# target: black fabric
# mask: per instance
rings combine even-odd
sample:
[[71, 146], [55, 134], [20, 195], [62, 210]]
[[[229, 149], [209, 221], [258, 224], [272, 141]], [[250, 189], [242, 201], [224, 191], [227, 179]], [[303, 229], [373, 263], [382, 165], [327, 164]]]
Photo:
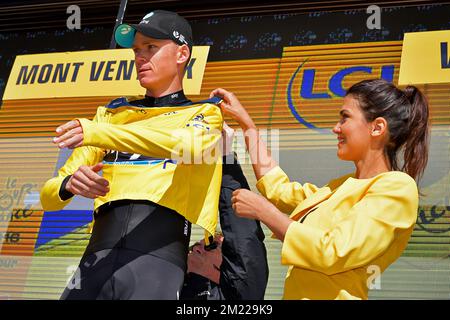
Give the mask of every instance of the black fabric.
[[172, 210], [149, 201], [121, 200], [102, 205], [94, 215], [95, 223], [90, 240], [79, 266], [80, 288], [68, 285], [61, 299], [177, 299], [183, 284], [191, 229], [191, 224], [183, 217]]
[[186, 267], [186, 258], [188, 251], [190, 237], [191, 225], [186, 219], [175, 211], [152, 202], [143, 200], [121, 200], [105, 204], [100, 207], [94, 215], [95, 219], [94, 227], [92, 233], [89, 243], [86, 249], [86, 253], [90, 253], [109, 248], [122, 248], [136, 251], [145, 254], [151, 254], [175, 264], [184, 270]]
[[264, 298], [269, 273], [266, 249], [264, 243], [264, 234], [259, 221], [243, 218], [236, 216], [231, 206], [231, 199], [233, 191], [241, 188], [250, 189], [235, 154], [224, 157], [223, 173], [219, 206], [221, 227], [224, 238], [222, 245], [222, 256], [223, 260], [220, 269], [220, 282], [218, 286], [213, 282], [199, 275], [186, 275], [181, 298], [184, 299], [233, 300], [259, 300]]
[[226, 300], [222, 293], [218, 285], [212, 281], [207, 278], [194, 273], [190, 273], [185, 276], [183, 287], [180, 298], [182, 300]]
[[70, 176], [65, 177], [63, 181], [59, 190], [59, 197], [64, 201], [69, 199], [75, 195], [66, 190], [66, 186], [72, 175], [68, 175]]
[[157, 98], [146, 95], [143, 99], [130, 101], [129, 103], [134, 106], [145, 107], [161, 107], [176, 106], [180, 106], [189, 105], [193, 102], [187, 98], [182, 90], [177, 92]]
[[61, 300], [138, 300], [142, 299], [149, 300], [178, 300], [183, 280], [185, 271], [179, 267], [169, 262], [149, 254], [142, 254], [137, 251], [120, 248], [112, 248], [86, 254], [82, 258], [78, 269], [61, 296]]
[[160, 39], [169, 39], [180, 45], [187, 44], [192, 52], [193, 40], [192, 30], [188, 21], [184, 18], [178, 15], [177, 13], [163, 10], [154, 10], [154, 11], [146, 15], [139, 24], [130, 24], [131, 27], [137, 31], [149, 37]]

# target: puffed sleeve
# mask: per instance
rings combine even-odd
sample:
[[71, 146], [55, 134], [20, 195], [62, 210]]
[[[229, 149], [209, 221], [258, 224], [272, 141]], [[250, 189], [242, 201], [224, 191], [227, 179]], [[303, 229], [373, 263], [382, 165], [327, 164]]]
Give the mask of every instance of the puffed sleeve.
[[283, 170], [278, 165], [266, 173], [262, 178], [258, 180], [256, 186], [260, 193], [270, 201], [281, 211], [289, 214], [304, 200], [316, 192], [320, 188], [310, 183], [301, 184], [297, 182], [291, 182]]

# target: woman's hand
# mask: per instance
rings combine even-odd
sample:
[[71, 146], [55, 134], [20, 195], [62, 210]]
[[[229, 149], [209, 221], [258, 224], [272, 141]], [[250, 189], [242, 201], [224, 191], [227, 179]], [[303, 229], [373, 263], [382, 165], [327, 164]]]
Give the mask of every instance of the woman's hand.
[[266, 215], [278, 210], [272, 203], [265, 198], [249, 190], [245, 189], [239, 189], [234, 191], [231, 200], [233, 209], [238, 216], [246, 218], [259, 220], [263, 220]]
[[242, 106], [240, 102], [234, 94], [226, 90], [221, 88], [217, 88], [211, 92], [210, 97], [217, 96], [222, 97], [223, 101], [220, 105], [223, 113], [230, 116], [237, 121], [241, 128], [245, 130], [255, 128], [255, 124], [244, 107]]
[[283, 242], [290, 224], [294, 222], [289, 217], [280, 211], [267, 199], [253, 192], [246, 189], [239, 189], [234, 192], [231, 200], [233, 209], [237, 215], [244, 218], [255, 219], [260, 221], [266, 225], [274, 234], [279, 239]]
[[264, 141], [260, 138], [259, 133], [253, 121], [245, 109], [233, 93], [227, 91], [221, 88], [219, 88], [212, 91], [210, 97], [215, 96], [221, 97], [223, 101], [220, 105], [222, 112], [229, 115], [236, 120], [243, 131], [246, 147], [249, 154], [255, 175], [258, 180], [262, 178], [267, 172], [278, 164], [273, 160], [269, 151]]

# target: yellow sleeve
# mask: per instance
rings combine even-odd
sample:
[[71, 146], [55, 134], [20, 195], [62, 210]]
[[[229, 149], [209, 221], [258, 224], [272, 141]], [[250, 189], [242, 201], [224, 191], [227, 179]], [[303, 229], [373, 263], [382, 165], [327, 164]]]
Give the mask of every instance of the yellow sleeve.
[[[104, 153], [101, 149], [93, 147], [81, 147], [73, 150], [73, 152], [62, 168], [60, 168], [57, 176], [47, 181], [41, 190], [40, 199], [43, 210], [48, 211], [56, 211], [61, 210], [70, 202], [72, 198], [65, 200], [65, 201], [60, 198], [59, 193], [60, 188], [63, 181], [67, 176], [73, 174], [80, 166], [84, 165], [91, 166], [96, 164], [101, 161], [102, 161]], [[96, 116], [93, 121], [97, 121], [97, 116]]]
[[[286, 233], [282, 249], [282, 263], [320, 272], [330, 275], [361, 267], [383, 254], [401, 235], [411, 231], [417, 218], [418, 200], [418, 191], [415, 181], [405, 174], [384, 177], [373, 183], [364, 197], [351, 208], [347, 216], [330, 230], [324, 231], [317, 228], [296, 222], [291, 223]], [[404, 248], [399, 246], [399, 256]]]
[[187, 122], [185, 127], [181, 128], [167, 128], [155, 125], [151, 125], [147, 122], [142, 121], [129, 124], [119, 124], [95, 123], [86, 119], [78, 119], [82, 126], [84, 135], [83, 146], [93, 146], [105, 149], [109, 149], [132, 153], [136, 153], [152, 157], [165, 158], [180, 160], [185, 163], [196, 163], [201, 160], [203, 156], [212, 161], [221, 153], [218, 142], [221, 140], [221, 134], [223, 118], [219, 108], [213, 105], [210, 105], [203, 108], [199, 108], [198, 112], [194, 114], [193, 118], [198, 114], [202, 114], [205, 118], [203, 123], [198, 122], [194, 124], [192, 119]]
[[273, 168], [257, 181], [256, 186], [260, 193], [275, 205], [281, 211], [289, 214], [305, 199], [315, 193], [318, 189], [318, 187], [309, 183], [301, 184], [297, 182], [290, 182], [289, 178], [281, 168], [278, 166]]

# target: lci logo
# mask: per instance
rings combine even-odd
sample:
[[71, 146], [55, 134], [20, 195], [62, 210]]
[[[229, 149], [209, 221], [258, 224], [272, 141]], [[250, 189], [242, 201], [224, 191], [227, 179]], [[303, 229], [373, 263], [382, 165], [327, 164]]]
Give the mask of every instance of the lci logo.
[[[332, 94], [335, 96], [344, 97], [347, 90], [343, 88], [343, 81], [348, 76], [355, 73], [362, 72], [370, 75], [374, 74], [374, 68], [369, 66], [353, 66], [346, 68], [340, 69], [331, 76], [328, 81], [328, 88], [331, 93], [327, 92], [313, 92], [316, 75], [316, 69], [304, 69], [303, 74], [300, 92], [300, 98], [307, 99], [332, 99]], [[328, 133], [331, 131], [319, 128], [312, 123], [306, 120], [301, 114], [299, 108], [294, 105], [292, 94], [292, 89], [298, 74], [307, 61], [306, 59], [296, 70], [293, 74], [288, 84], [287, 91], [287, 102], [290, 110], [298, 122], [310, 129], [314, 129], [320, 133]], [[392, 83], [394, 77], [395, 65], [386, 65], [381, 67], [381, 78]]]
[[450, 226], [448, 226], [448, 219], [450, 215], [450, 205], [448, 205], [448, 196], [447, 198], [447, 205], [442, 205], [424, 206], [419, 208], [418, 213], [417, 225], [422, 229], [428, 232], [436, 234], [437, 233], [445, 233], [450, 231]]

